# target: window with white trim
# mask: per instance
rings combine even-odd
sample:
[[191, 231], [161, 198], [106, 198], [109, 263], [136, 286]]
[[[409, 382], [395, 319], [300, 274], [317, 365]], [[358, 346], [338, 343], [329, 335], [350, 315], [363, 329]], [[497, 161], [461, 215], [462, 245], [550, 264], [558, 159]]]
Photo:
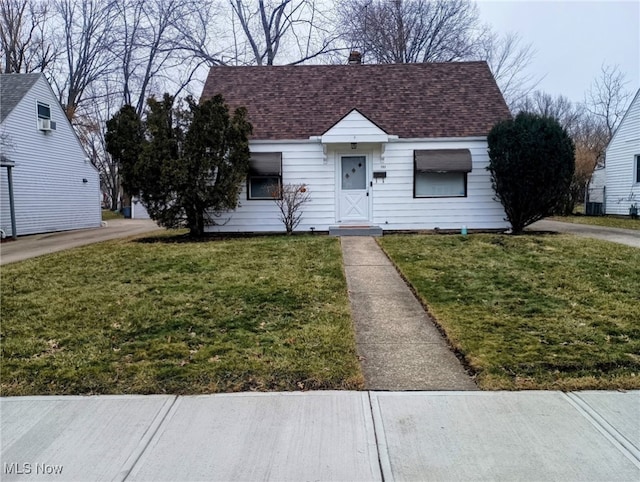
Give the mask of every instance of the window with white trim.
[[274, 193], [278, 191], [282, 184], [282, 153], [278, 152], [276, 153], [252, 153], [249, 165], [249, 173], [247, 179], [247, 200], [270, 200], [274, 199]]
[[472, 162], [471, 155], [468, 149], [451, 149], [447, 150], [414, 150], [414, 198], [444, 197], [467, 197], [467, 173], [472, 171]]

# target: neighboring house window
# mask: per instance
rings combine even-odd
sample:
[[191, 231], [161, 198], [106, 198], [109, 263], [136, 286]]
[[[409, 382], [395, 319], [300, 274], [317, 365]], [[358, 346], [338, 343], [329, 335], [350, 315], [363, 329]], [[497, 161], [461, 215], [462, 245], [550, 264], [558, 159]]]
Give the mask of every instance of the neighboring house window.
[[414, 197], [418, 198], [439, 197], [467, 197], [467, 173], [472, 170], [472, 161], [470, 152], [466, 149], [452, 149], [448, 150], [414, 150]]
[[279, 188], [282, 184], [282, 155], [279, 151], [278, 153], [251, 153], [249, 172], [247, 182], [247, 194], [249, 200], [256, 200], [273, 199], [274, 189]]
[[38, 118], [41, 119], [50, 120], [51, 118], [51, 109], [49, 104], [46, 104], [42, 102], [37, 102], [37, 108]]
[[636, 183], [640, 183], [640, 154], [635, 156], [635, 181]]
[[42, 131], [51, 131], [56, 130], [56, 123], [51, 120], [51, 108], [49, 104], [43, 102], [37, 101], [37, 115], [38, 129]]

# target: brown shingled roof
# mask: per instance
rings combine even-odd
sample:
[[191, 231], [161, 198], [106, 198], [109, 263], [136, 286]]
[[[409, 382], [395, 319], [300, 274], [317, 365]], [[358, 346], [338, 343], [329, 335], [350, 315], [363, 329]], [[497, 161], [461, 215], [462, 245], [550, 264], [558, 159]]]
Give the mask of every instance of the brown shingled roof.
[[496, 121], [510, 117], [510, 112], [485, 61], [452, 63], [275, 66], [239, 67], [213, 67], [210, 71], [201, 96], [205, 99], [221, 93], [231, 108], [246, 106], [254, 128], [253, 139], [306, 139], [323, 134], [354, 108], [380, 127], [388, 134], [408, 138], [486, 136]]

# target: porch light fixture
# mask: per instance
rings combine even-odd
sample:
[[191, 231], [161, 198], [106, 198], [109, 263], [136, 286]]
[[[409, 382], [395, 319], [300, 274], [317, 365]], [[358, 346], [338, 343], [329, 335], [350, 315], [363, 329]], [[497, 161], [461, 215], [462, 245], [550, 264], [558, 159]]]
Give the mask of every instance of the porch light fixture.
[[357, 149], [357, 144], [356, 142], [352, 142], [351, 145], [351, 149]]

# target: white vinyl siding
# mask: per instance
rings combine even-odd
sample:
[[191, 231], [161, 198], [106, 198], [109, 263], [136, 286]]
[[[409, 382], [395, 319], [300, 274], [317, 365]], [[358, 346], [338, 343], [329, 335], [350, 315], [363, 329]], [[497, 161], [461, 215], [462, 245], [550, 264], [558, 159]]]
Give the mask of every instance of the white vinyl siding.
[[[410, 141], [390, 142], [385, 148], [383, 164], [380, 158], [374, 157], [373, 171], [386, 171], [387, 175], [383, 182], [374, 180], [372, 189], [373, 209], [373, 223], [385, 229], [402, 230], [439, 229], [459, 229], [464, 225], [471, 229], [505, 229], [509, 227], [502, 205], [494, 199], [495, 194], [491, 186], [489, 173], [486, 169], [489, 162], [486, 141], [446, 140], [416, 140]], [[469, 149], [472, 157], [472, 170], [467, 175], [467, 197], [449, 197], [413, 198], [414, 151], [425, 149]]]
[[[303, 209], [303, 219], [297, 231], [307, 231], [312, 227], [318, 231], [325, 231], [336, 225], [337, 185], [339, 178], [335, 172], [342, 155], [366, 155], [372, 158], [372, 172], [368, 173], [369, 198], [372, 223], [388, 230], [459, 229], [464, 225], [471, 229], [508, 229], [504, 211], [500, 203], [495, 200], [487, 167], [489, 161], [486, 140], [417, 140], [413, 141], [394, 141], [387, 143], [383, 157], [381, 143], [359, 143], [356, 149], [352, 149], [349, 143], [328, 146], [325, 163], [322, 144], [317, 141], [280, 143], [253, 141], [250, 145], [252, 152], [282, 152], [282, 183], [303, 183], [307, 185], [311, 200]], [[472, 171], [467, 174], [467, 197], [414, 198], [414, 149], [469, 149], [472, 159]], [[278, 211], [273, 200], [246, 201], [246, 191], [240, 195], [240, 205], [236, 211], [222, 215], [217, 221], [217, 225], [207, 227], [208, 232], [233, 232], [284, 231], [283, 225], [278, 219]], [[375, 172], [386, 172], [386, 179], [374, 179], [373, 174]]]
[[354, 109], [325, 133], [321, 136], [323, 143], [334, 144], [343, 143], [387, 142], [388, 138], [387, 134], [358, 111]]
[[[282, 183], [306, 184], [311, 200], [304, 206], [302, 220], [296, 231], [309, 231], [312, 226], [317, 230], [328, 230], [329, 226], [334, 224], [335, 218], [334, 210], [335, 176], [334, 166], [330, 163], [324, 164], [322, 146], [319, 142], [265, 143], [255, 141], [250, 143], [251, 152], [282, 152]], [[274, 201], [270, 199], [260, 200], [247, 200], [246, 184], [239, 198], [239, 206], [235, 211], [222, 214], [216, 221], [216, 225], [207, 226], [206, 232], [283, 232], [285, 227], [279, 219], [279, 211]]]
[[632, 204], [640, 205], [640, 185], [637, 181], [637, 169], [636, 158], [640, 153], [640, 90], [639, 90], [614, 135], [606, 151], [606, 161], [605, 165], [606, 179], [606, 197], [605, 208], [607, 214], [629, 215], [629, 209]]
[[[85, 161], [86, 155], [44, 77], [41, 77], [20, 102], [5, 119], [0, 128], [8, 138], [10, 146], [2, 153], [16, 164], [12, 171], [13, 177], [17, 235], [21, 235], [101, 226], [99, 174], [90, 162]], [[2, 168], [0, 172], [0, 227], [11, 236], [11, 224], [6, 169]], [[51, 120], [57, 122], [57, 130], [45, 132], [38, 130], [37, 102], [49, 103]]]

